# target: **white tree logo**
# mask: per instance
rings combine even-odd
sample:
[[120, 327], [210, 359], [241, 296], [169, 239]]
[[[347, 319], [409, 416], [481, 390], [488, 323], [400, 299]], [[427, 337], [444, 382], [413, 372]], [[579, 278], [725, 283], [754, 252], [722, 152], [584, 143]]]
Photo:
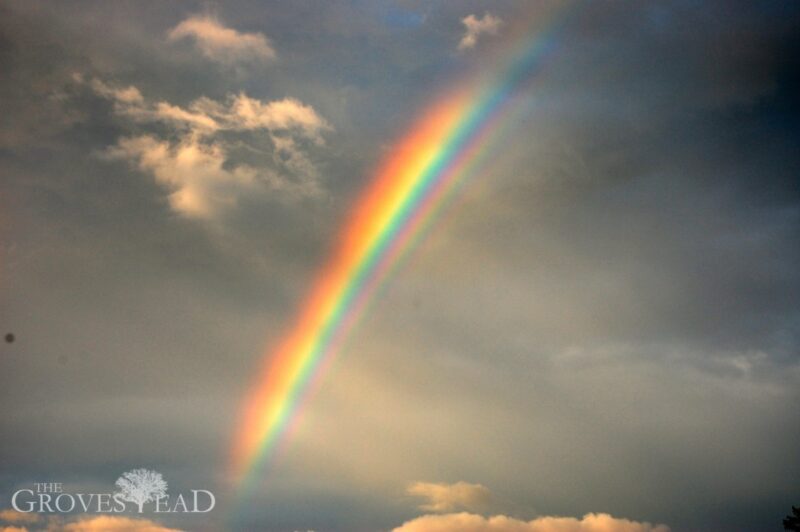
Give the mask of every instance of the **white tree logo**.
[[116, 484], [120, 491], [115, 494], [123, 500], [132, 502], [138, 505], [140, 514], [143, 510], [143, 504], [154, 501], [162, 497], [166, 496], [167, 487], [167, 483], [163, 478], [161, 474], [155, 471], [141, 468], [129, 471], [125, 473], [117, 479]]

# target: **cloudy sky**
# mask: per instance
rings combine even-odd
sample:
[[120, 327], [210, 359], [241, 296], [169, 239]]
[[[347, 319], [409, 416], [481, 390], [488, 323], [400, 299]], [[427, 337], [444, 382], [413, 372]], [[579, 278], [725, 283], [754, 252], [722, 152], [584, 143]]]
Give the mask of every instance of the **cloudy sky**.
[[[0, 344], [0, 526], [0, 530], [193, 530], [475, 532], [558, 531], [628, 532], [774, 530], [800, 496], [800, 5], [794, 2], [368, 1], [243, 2], [2, 2], [0, 14], [0, 332], [14, 334]], [[497, 60], [527, 41], [546, 44], [531, 72], [522, 74], [504, 137], [486, 148], [484, 165], [447, 206], [387, 282], [326, 373], [282, 451], [243, 498], [228, 466], [239, 413], [262, 361], [291, 324], [360, 192], [428, 105], [469, 78], [494, 79]], [[209, 514], [21, 515], [11, 510], [11, 495], [39, 481], [61, 482], [70, 493], [110, 493], [119, 474], [140, 466], [160, 471], [174, 493], [203, 488], [215, 492], [218, 506]]]

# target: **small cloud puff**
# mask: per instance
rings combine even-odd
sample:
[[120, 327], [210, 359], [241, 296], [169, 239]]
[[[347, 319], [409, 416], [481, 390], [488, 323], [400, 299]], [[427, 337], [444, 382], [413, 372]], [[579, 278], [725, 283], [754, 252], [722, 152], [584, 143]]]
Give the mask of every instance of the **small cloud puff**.
[[472, 14], [465, 17], [461, 21], [464, 25], [466, 29], [465, 33], [459, 43], [458, 50], [464, 50], [474, 48], [477, 43], [479, 36], [483, 34], [492, 35], [497, 34], [503, 22], [500, 18], [493, 15], [487, 12], [481, 19]]
[[439, 483], [416, 482], [407, 488], [406, 493], [410, 495], [423, 498], [427, 501], [418, 507], [424, 511], [439, 512], [450, 512], [458, 509], [469, 510], [478, 510], [486, 507], [492, 498], [489, 490], [480, 484], [472, 484], [464, 482], [458, 482], [453, 484]]
[[622, 518], [615, 518], [607, 514], [587, 514], [581, 519], [566, 517], [540, 517], [527, 522], [502, 515], [487, 517], [464, 512], [453, 514], [422, 516], [407, 522], [393, 530], [393, 532], [670, 532], [669, 526], [661, 525], [652, 525], [646, 522], [637, 522]]
[[234, 29], [223, 26], [216, 18], [208, 15], [194, 15], [181, 22], [169, 31], [168, 38], [173, 41], [189, 38], [193, 40], [196, 46], [204, 56], [211, 60], [227, 64], [250, 61], [263, 61], [276, 58], [276, 54], [265, 35], [261, 33], [242, 33]]

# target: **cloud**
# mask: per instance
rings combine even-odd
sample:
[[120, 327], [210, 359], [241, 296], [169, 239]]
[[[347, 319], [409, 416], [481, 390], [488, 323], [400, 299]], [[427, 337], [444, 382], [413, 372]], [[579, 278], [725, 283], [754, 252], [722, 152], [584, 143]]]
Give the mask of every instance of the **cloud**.
[[[98, 79], [92, 79], [89, 83], [91, 87], [97, 94], [114, 101], [122, 108], [127, 105], [132, 106], [143, 104], [144, 99], [141, 93], [136, 87], [132, 86], [122, 88], [112, 86]], [[81, 83], [85, 81], [81, 74], [77, 73], [72, 76], [75, 81]]]
[[487, 518], [474, 514], [464, 512], [453, 514], [420, 516], [397, 527], [393, 532], [669, 532], [669, 527], [662, 525], [652, 525], [646, 522], [639, 522], [621, 518], [615, 518], [608, 514], [588, 513], [580, 520], [569, 517], [540, 517], [527, 522], [503, 515], [494, 516]]
[[[321, 189], [318, 179], [318, 172], [307, 152], [308, 145], [324, 145], [323, 132], [333, 128], [310, 106], [292, 97], [265, 102], [242, 93], [231, 95], [223, 102], [204, 97], [191, 101], [186, 108], [163, 101], [148, 102], [136, 87], [117, 87], [94, 78], [86, 83], [97, 95], [112, 101], [115, 113], [139, 124], [161, 123], [172, 131], [126, 136], [104, 152], [108, 158], [127, 160], [141, 171], [152, 174], [157, 182], [168, 190], [169, 205], [176, 212], [189, 218], [209, 220], [234, 207], [240, 197], [267, 189], [291, 197], [308, 197], [318, 195]], [[221, 134], [227, 132], [253, 132], [266, 131], [271, 142], [271, 167], [266, 167], [234, 162], [230, 152], [244, 141], [234, 144]], [[263, 146], [247, 146], [251, 151], [264, 152]], [[82, 76], [75, 76], [76, 81], [84, 83]]]
[[174, 211], [191, 218], [209, 219], [218, 215], [223, 209], [235, 206], [239, 195], [256, 186], [256, 170], [243, 164], [230, 170], [223, 168], [226, 157], [225, 151], [219, 144], [203, 144], [189, 138], [173, 144], [148, 135], [123, 138], [107, 152], [110, 157], [131, 160], [142, 171], [151, 173], [159, 183], [169, 190], [169, 205]]
[[192, 39], [204, 56], [211, 60], [228, 64], [247, 61], [265, 61], [277, 57], [266, 36], [261, 33], [242, 33], [222, 25], [216, 18], [206, 15], [194, 15], [181, 22], [169, 31], [168, 38], [172, 41], [188, 38]]
[[63, 532], [180, 532], [179, 530], [165, 527], [155, 522], [145, 519], [111, 516], [99, 516], [86, 518], [71, 523], [65, 524], [61, 530]]
[[14, 524], [22, 523], [29, 524], [38, 522], [40, 518], [39, 514], [31, 513], [19, 512], [10, 508], [0, 511], [0, 521], [8, 523], [16, 523]]
[[301, 130], [305, 136], [319, 140], [320, 131], [331, 128], [326, 121], [319, 116], [313, 108], [293, 98], [285, 98], [281, 100], [269, 102], [265, 104], [256, 99], [250, 98], [244, 94], [240, 94], [231, 101], [229, 119], [241, 129], [296, 130]]
[[474, 48], [477, 43], [479, 36], [483, 34], [492, 35], [497, 34], [502, 24], [502, 19], [487, 12], [483, 17], [479, 18], [471, 14], [462, 19], [462, 23], [466, 29], [465, 33], [458, 45], [458, 50], [465, 50]]
[[[520, 506], [496, 512], [531, 519], [521, 508], [553, 508], [579, 519], [587, 509], [608, 509], [613, 516], [666, 521], [675, 529], [757, 530], [792, 489], [786, 472], [800, 470], [800, 385], [797, 304], [800, 287], [796, 177], [799, 149], [786, 136], [797, 119], [791, 46], [797, 35], [797, 14], [738, 5], [717, 16], [695, 3], [584, 4], [560, 36], [557, 56], [519, 97], [531, 99], [514, 130], [397, 274], [341, 357], [287, 455], [289, 483], [258, 497], [265, 522], [298, 516], [347, 531], [397, 513], [395, 495], [410, 480], [471, 480], [512, 493]], [[167, 46], [166, 31], [186, 17], [176, 3], [143, 10], [137, 2], [125, 17], [116, 9], [59, 11], [42, 7], [3, 18], [5, 106], [10, 134], [29, 132], [3, 153], [4, 249], [15, 245], [16, 273], [6, 274], [2, 300], [18, 340], [3, 359], [2, 387], [7, 391], [1, 455], [8, 457], [7, 486], [22, 484], [36, 471], [81, 472], [59, 480], [79, 482], [112, 478], [118, 463], [176, 464], [175, 485], [194, 486], [214, 478], [214, 455], [255, 357], [268, 338], [277, 337], [347, 203], [380, 156], [377, 145], [400, 133], [398, 117], [414, 115], [423, 95], [448, 76], [424, 76], [441, 65], [439, 24], [450, 20], [452, 53], [464, 32], [460, 19], [487, 9], [505, 20], [496, 37], [482, 35], [466, 56], [497, 44], [523, 15], [538, 15], [537, 6], [433, 9], [420, 31], [373, 29], [376, 10], [285, 3], [281, 14], [288, 37], [309, 36], [290, 62], [274, 27], [261, 25], [264, 9], [250, 4], [235, 7], [239, 31], [262, 31], [271, 38], [286, 69], [263, 68], [246, 86], [236, 86], [187, 39]], [[161, 108], [158, 121], [94, 116], [112, 102], [47, 100], [47, 91], [61, 87], [63, 74], [88, 67], [139, 89], [146, 102], [162, 101], [187, 113], [195, 96], [210, 95], [228, 110], [225, 91], [244, 89], [265, 103], [291, 94], [320, 111], [344, 134], [323, 182], [335, 199], [324, 209], [264, 208], [237, 219], [242, 242], [211, 242], [155, 215], [153, 195], [167, 211], [167, 185], [157, 185], [150, 171], [131, 176], [121, 166], [81, 156], [145, 134], [176, 149], [191, 130], [200, 146], [221, 145], [227, 170], [246, 164], [261, 174], [263, 159], [241, 157], [230, 137], [260, 136], [268, 165], [274, 151], [267, 130], [245, 135], [206, 127]], [[206, 70], [174, 63], [176, 47], [189, 51]], [[242, 207], [261, 183], [234, 186]], [[312, 156], [295, 132], [285, 142]], [[69, 112], [87, 119], [56, 128]], [[47, 453], [54, 438], [66, 452]], [[6, 11], [23, 10], [25, 3], [5, 3]], [[279, 166], [281, 179], [293, 183], [292, 174]]]
[[[289, 97], [268, 102], [263, 102], [244, 93], [229, 96], [225, 102], [220, 102], [204, 97], [197, 98], [185, 108], [162, 101], [149, 104], [135, 86], [117, 87], [97, 79], [93, 79], [88, 82], [89, 87], [98, 95], [113, 102], [115, 112], [141, 122], [149, 122], [158, 121], [184, 129], [190, 129], [193, 133], [207, 135], [221, 130], [242, 131], [263, 129], [271, 131], [290, 131], [322, 143], [321, 133], [332, 128], [312, 107], [294, 98]], [[86, 83], [79, 73], [73, 77], [77, 83]]]
[[406, 491], [409, 495], [425, 498], [427, 502], [419, 506], [421, 510], [436, 512], [448, 512], [458, 509], [474, 510], [484, 508], [492, 498], [489, 490], [480, 484], [472, 484], [464, 482], [458, 482], [453, 484], [439, 483], [416, 482], [408, 487]]
[[[72, 522], [64, 523], [62, 518], [58, 516], [49, 516], [45, 522], [34, 527], [35, 530], [45, 530], [49, 532], [182, 532], [177, 529], [168, 528], [150, 520], [145, 519], [101, 515], [80, 517]], [[0, 521], [19, 524], [36, 524], [41, 522], [41, 515], [33, 513], [23, 513], [9, 509], [0, 511]], [[15, 526], [0, 527], [0, 532], [30, 532], [30, 528]]]

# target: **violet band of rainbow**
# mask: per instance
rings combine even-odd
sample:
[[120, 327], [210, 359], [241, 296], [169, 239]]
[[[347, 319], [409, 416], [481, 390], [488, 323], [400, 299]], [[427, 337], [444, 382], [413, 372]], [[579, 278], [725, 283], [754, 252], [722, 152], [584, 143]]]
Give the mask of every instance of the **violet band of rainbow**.
[[481, 78], [470, 84], [459, 84], [425, 110], [391, 152], [355, 205], [353, 213], [344, 225], [334, 252], [319, 274], [294, 324], [278, 346], [266, 355], [252, 391], [246, 399], [232, 452], [232, 473], [241, 493], [247, 493], [263, 468], [291, 433], [303, 409], [338, 352], [382, 285], [457, 191], [490, 156], [498, 141], [517, 125], [515, 94], [539, 73], [553, 46], [553, 41], [569, 10], [563, 7], [554, 11], [542, 30], [522, 38], [493, 76]]

